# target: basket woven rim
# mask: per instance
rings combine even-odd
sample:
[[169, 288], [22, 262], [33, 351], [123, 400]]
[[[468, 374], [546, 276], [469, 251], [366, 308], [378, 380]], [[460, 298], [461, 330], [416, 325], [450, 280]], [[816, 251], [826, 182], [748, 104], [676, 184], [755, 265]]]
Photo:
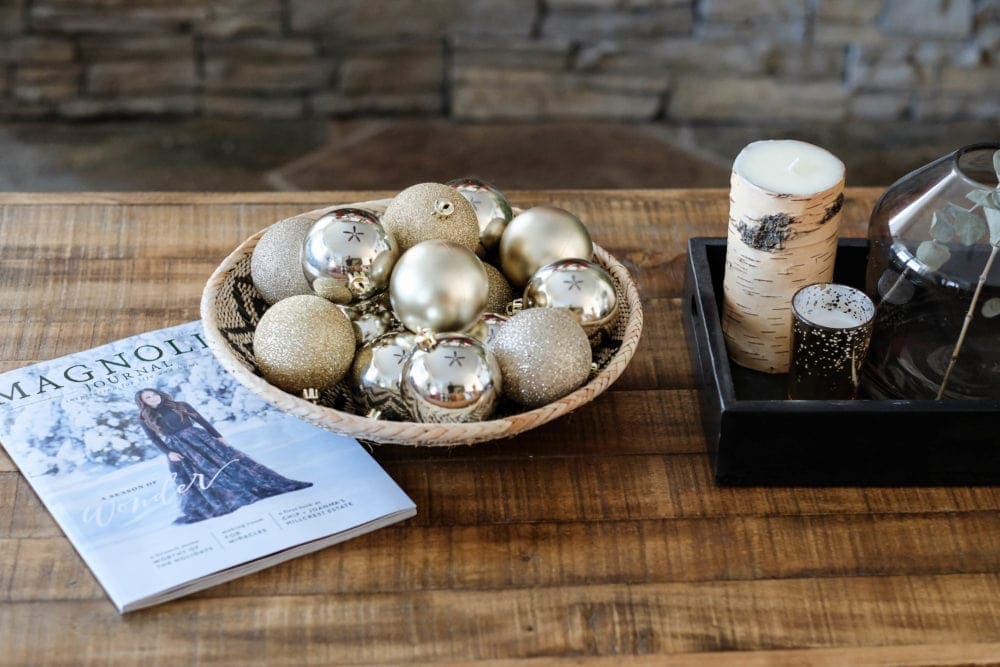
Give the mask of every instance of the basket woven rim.
[[[594, 243], [595, 256], [621, 286], [628, 305], [628, 317], [620, 346], [600, 372], [584, 385], [564, 397], [540, 407], [499, 418], [477, 422], [444, 424], [379, 420], [312, 403], [275, 387], [245, 365], [234, 353], [220, 331], [215, 305], [219, 290], [234, 267], [252, 253], [260, 239], [269, 227], [265, 227], [242, 242], [218, 266], [207, 281], [201, 297], [200, 310], [207, 345], [223, 367], [251, 392], [289, 414], [337, 433], [373, 442], [421, 446], [441, 446], [476, 443], [513, 436], [559, 417], [591, 401], [621, 376], [635, 352], [641, 335], [643, 317], [638, 289], [627, 270], [610, 253]], [[317, 218], [333, 209], [348, 206], [369, 206], [384, 207], [390, 199], [325, 207], [293, 216]]]

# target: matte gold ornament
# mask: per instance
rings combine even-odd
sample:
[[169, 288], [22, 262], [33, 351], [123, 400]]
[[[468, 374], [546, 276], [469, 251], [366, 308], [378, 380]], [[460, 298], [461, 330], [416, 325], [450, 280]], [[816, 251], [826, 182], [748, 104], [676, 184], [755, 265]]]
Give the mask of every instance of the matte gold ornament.
[[570, 393], [585, 383], [591, 370], [592, 354], [588, 338], [574, 316], [567, 309], [537, 308], [519, 312], [500, 328], [489, 347], [495, 355], [504, 379], [503, 392], [505, 396], [529, 408], [545, 405]]
[[474, 208], [458, 191], [444, 184], [432, 183], [421, 183], [405, 189], [393, 198], [382, 217], [382, 224], [398, 243], [400, 250], [404, 252], [421, 242], [434, 239], [454, 242], [474, 252], [479, 244], [479, 223]]
[[298, 295], [279, 301], [266, 311], [260, 320], [254, 333], [253, 346], [256, 363], [265, 379], [272, 384], [291, 393], [300, 394], [307, 390], [321, 390], [333, 386], [343, 378], [351, 366], [355, 351], [355, 335], [350, 321], [333, 303], [314, 295]]
[[506, 312], [506, 307], [514, 299], [514, 294], [513, 289], [510, 284], [500, 270], [484, 261], [483, 266], [487, 274], [489, 286], [487, 301], [485, 308], [487, 312], [502, 313]]
[[401, 390], [402, 375], [405, 364], [416, 344], [414, 334], [407, 332], [392, 332], [376, 338], [359, 349], [351, 369], [351, 377], [355, 394], [360, 402], [368, 412], [368, 417], [406, 420], [410, 418], [409, 413], [402, 401]]
[[596, 343], [604, 335], [609, 333], [617, 320], [618, 310], [617, 296], [613, 279], [602, 267], [590, 261], [577, 259], [567, 259], [554, 262], [539, 269], [528, 282], [523, 295], [523, 308], [566, 308], [577, 318], [587, 335]]
[[500, 243], [499, 250], [502, 271], [515, 288], [523, 288], [531, 277], [539, 268], [557, 260], [572, 258], [591, 260], [593, 255], [593, 245], [587, 229], [575, 215], [558, 207], [548, 206], [537, 206], [526, 210], [514, 217], [507, 226]]
[[373, 297], [386, 289], [392, 269], [399, 255], [399, 250], [391, 236], [386, 232], [374, 214], [366, 210], [354, 208], [341, 208], [324, 215], [312, 226], [302, 246], [301, 259], [302, 270], [313, 291], [318, 295], [338, 304], [355, 304]]
[[403, 400], [409, 413], [420, 422], [451, 423], [482, 421], [492, 415], [499, 399], [502, 387], [502, 377], [494, 355], [478, 340], [462, 334], [442, 334], [429, 348], [415, 347], [404, 368], [401, 387]]
[[493, 252], [498, 248], [500, 240], [507, 225], [513, 216], [512, 209], [508, 201], [501, 191], [489, 183], [475, 178], [463, 178], [450, 181], [446, 184], [457, 190], [471, 203], [476, 212], [480, 233], [480, 247], [477, 251], [477, 255], [484, 256]]
[[308, 218], [291, 218], [273, 224], [264, 233], [254, 249], [251, 259], [251, 278], [256, 288], [267, 303], [272, 304], [287, 297], [313, 293], [302, 272], [300, 254], [305, 239], [315, 221]]
[[476, 321], [484, 311], [489, 288], [487, 275], [482, 263], [470, 249], [447, 241], [432, 240], [420, 243], [404, 253], [397, 262], [390, 281], [390, 297], [393, 310], [403, 325], [413, 332], [454, 332], [463, 331]]

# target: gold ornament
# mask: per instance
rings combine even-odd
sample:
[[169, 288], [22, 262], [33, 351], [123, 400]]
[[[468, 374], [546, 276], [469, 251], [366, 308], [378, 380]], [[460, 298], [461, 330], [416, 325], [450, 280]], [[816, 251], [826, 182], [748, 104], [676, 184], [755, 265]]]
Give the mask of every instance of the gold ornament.
[[539, 407], [565, 396], [585, 383], [591, 370], [592, 354], [588, 338], [574, 316], [567, 309], [537, 308], [522, 311], [512, 316], [508, 322], [500, 327], [489, 346], [496, 357], [503, 379], [503, 394], [509, 398], [530, 408]]
[[523, 309], [543, 307], [552, 308], [565, 308], [572, 312], [593, 342], [598, 345], [611, 331], [617, 320], [619, 309], [614, 281], [608, 273], [596, 263], [579, 259], [565, 259], [554, 262], [539, 269], [528, 282], [523, 295]]
[[273, 224], [263, 235], [254, 249], [251, 260], [251, 275], [254, 285], [269, 304], [273, 304], [287, 297], [313, 293], [301, 268], [300, 254], [305, 239], [315, 222], [307, 218], [291, 218]]
[[350, 320], [332, 303], [316, 295], [298, 295], [279, 301], [266, 311], [258, 324], [254, 334], [253, 346], [256, 363], [265, 379], [272, 384], [291, 393], [299, 394], [308, 389], [322, 390], [338, 383], [350, 368], [355, 352], [355, 334]]
[[436, 239], [454, 242], [472, 251], [479, 245], [479, 225], [475, 209], [458, 191], [444, 184], [432, 183], [421, 183], [405, 189], [391, 201], [382, 217], [382, 224], [398, 243], [400, 251], [404, 252], [422, 241]]
[[507, 305], [513, 300], [513, 289], [502, 273], [495, 267], [487, 263], [483, 262], [483, 266], [487, 274], [489, 286], [487, 301], [485, 309], [487, 312], [500, 313], [505, 313]]
[[515, 288], [523, 288], [535, 271], [549, 263], [562, 259], [574, 258], [590, 260], [593, 254], [593, 246], [589, 233], [581, 221], [571, 213], [560, 208], [551, 206], [537, 206], [526, 210], [514, 217], [508, 225], [501, 239], [499, 249], [502, 271]]
[[420, 243], [405, 252], [396, 264], [390, 280], [390, 298], [393, 310], [400, 321], [411, 331], [454, 332], [463, 331], [474, 322], [484, 311], [489, 289], [487, 274], [482, 263], [470, 249], [447, 241], [432, 240]]

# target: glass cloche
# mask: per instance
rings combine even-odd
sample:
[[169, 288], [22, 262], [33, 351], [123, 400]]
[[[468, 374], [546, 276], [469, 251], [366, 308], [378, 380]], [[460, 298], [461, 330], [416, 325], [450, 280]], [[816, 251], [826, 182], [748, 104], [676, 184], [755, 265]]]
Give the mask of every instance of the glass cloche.
[[869, 222], [870, 249], [865, 288], [876, 304], [876, 321], [862, 381], [862, 392], [875, 399], [1000, 399], [1000, 191], [997, 184], [1000, 171], [1000, 143], [969, 145], [905, 176], [889, 188], [876, 205]]

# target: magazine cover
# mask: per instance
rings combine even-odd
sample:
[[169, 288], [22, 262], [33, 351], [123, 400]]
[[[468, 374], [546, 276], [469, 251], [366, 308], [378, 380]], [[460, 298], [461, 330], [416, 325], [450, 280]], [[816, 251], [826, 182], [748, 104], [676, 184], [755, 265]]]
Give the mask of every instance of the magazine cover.
[[182, 595], [414, 515], [415, 505], [354, 439], [335, 435], [282, 413], [240, 386], [216, 361], [203, 340], [200, 321], [134, 336], [108, 345], [0, 375], [0, 441], [121, 612]]

